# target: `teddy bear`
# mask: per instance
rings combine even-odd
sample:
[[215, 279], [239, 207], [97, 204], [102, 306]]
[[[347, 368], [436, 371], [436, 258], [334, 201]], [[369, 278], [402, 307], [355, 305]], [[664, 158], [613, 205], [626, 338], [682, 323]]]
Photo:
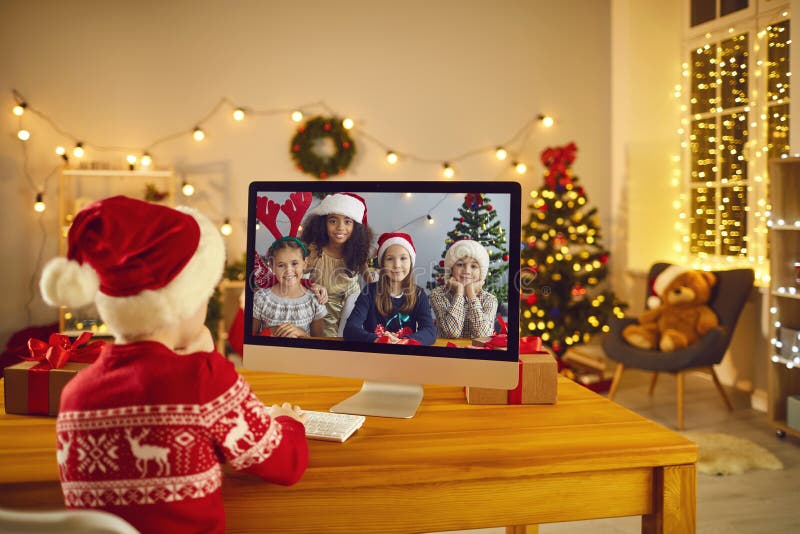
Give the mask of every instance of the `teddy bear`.
[[670, 265], [655, 278], [653, 285], [653, 289], [657, 296], [655, 309], [652, 301], [647, 299], [652, 309], [645, 311], [638, 319], [638, 324], [631, 324], [623, 329], [622, 336], [630, 344], [641, 349], [650, 350], [659, 349], [663, 352], [670, 352], [683, 349], [696, 342], [699, 338], [719, 324], [716, 314], [708, 305], [713, 288], [717, 281], [713, 273], [700, 270], [691, 270], [675, 265]]

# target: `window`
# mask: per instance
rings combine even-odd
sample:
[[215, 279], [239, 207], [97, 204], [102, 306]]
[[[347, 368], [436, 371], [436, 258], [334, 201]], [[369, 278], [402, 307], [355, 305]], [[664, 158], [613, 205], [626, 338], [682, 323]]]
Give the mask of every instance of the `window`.
[[712, 21], [720, 17], [726, 16], [748, 8], [749, 0], [690, 0], [690, 25], [694, 27], [704, 23]]
[[[683, 73], [687, 81], [683, 123], [688, 137], [683, 143], [688, 195], [685, 205], [685, 252], [708, 263], [713, 259], [751, 264], [766, 275], [767, 163], [769, 159], [789, 155], [789, 92], [791, 75], [789, 71], [790, 25], [787, 11], [771, 14], [772, 23], [759, 27], [754, 16], [737, 22], [735, 26], [708, 31], [700, 38], [685, 41], [688, 60], [684, 65]], [[715, 15], [746, 8], [748, 2], [715, 2], [691, 2], [691, 21], [700, 14], [702, 5], [715, 5]]]

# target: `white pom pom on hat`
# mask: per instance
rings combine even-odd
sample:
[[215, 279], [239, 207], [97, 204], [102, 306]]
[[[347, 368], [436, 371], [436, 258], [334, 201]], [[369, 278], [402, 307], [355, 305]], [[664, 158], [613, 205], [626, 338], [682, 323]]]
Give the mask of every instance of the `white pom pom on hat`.
[[44, 267], [40, 282], [40, 289], [45, 302], [52, 306], [64, 305], [75, 308], [85, 306], [93, 301], [99, 288], [99, 278], [93, 268], [88, 264], [83, 264], [61, 257], [50, 260]]
[[476, 260], [480, 266], [481, 270], [481, 280], [485, 280], [488, 273], [490, 259], [487, 250], [481, 244], [476, 241], [467, 239], [463, 239], [453, 243], [446, 252], [444, 260], [445, 278], [449, 279], [452, 267], [457, 261], [466, 257], [472, 258]]
[[40, 285], [43, 297], [51, 305], [81, 306], [95, 300], [101, 316], [113, 333], [129, 336], [150, 333], [191, 315], [209, 299], [222, 274], [225, 258], [224, 242], [213, 223], [191, 208], [174, 209], [118, 195], [89, 205], [76, 216], [68, 234], [68, 257], [51, 260], [44, 269]]

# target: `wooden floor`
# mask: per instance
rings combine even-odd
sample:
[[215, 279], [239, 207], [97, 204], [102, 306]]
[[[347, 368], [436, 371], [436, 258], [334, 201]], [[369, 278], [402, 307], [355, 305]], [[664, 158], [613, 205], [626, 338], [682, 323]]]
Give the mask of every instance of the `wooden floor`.
[[[784, 463], [784, 471], [752, 471], [739, 475], [720, 477], [698, 474], [698, 532], [705, 534], [771, 533], [769, 534], [800, 533], [800, 440], [793, 438], [778, 439], [765, 414], [751, 409], [748, 395], [727, 390], [735, 411], [728, 413], [711, 381], [699, 375], [689, 375], [685, 380], [685, 430], [724, 433], [748, 439], [768, 449]], [[660, 376], [652, 399], [647, 393], [651, 374], [634, 370], [626, 370], [614, 401], [673, 430], [676, 424], [675, 393], [675, 378], [670, 375]], [[603, 534], [640, 533], [641, 529], [639, 518], [617, 518], [591, 521], [541, 525], [540, 534]], [[505, 534], [505, 528], [465, 531], [471, 534]]]

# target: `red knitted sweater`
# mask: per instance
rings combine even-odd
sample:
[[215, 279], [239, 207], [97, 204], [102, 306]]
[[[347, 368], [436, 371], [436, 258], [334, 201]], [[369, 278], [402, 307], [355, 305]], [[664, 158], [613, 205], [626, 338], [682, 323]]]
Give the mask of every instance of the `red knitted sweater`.
[[177, 355], [159, 342], [146, 341], [123, 345], [109, 345], [94, 364], [77, 375], [63, 390], [57, 425], [57, 457], [66, 507], [102, 509], [121, 516], [142, 532], [225, 532], [225, 518], [221, 493], [221, 462], [228, 461], [233, 468], [251, 473], [271, 482], [289, 485], [299, 480], [307, 465], [307, 447], [303, 425], [289, 417], [270, 418], [267, 409], [255, 396], [231, 364], [216, 352]]

